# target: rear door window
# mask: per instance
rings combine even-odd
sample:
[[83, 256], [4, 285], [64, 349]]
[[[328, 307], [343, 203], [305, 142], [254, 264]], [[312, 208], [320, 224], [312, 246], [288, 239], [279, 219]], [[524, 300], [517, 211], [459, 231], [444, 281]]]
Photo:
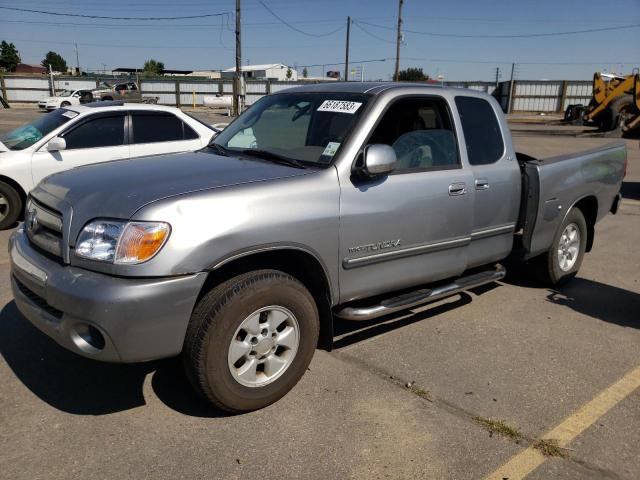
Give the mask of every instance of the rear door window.
[[197, 134], [192, 128], [185, 124], [181, 119], [170, 113], [165, 113], [161, 112], [149, 114], [138, 112], [132, 112], [133, 126], [133, 143], [137, 144], [187, 140], [198, 138]]
[[503, 156], [505, 148], [501, 130], [494, 110], [489, 102], [481, 98], [476, 97], [456, 96], [455, 101], [460, 117], [465, 140], [468, 158], [471, 165], [485, 165], [495, 163]]
[[124, 144], [124, 122], [125, 116], [122, 114], [96, 118], [83, 123], [77, 127], [62, 135], [66, 142], [66, 150], [88, 148], [107, 147], [120, 146]]

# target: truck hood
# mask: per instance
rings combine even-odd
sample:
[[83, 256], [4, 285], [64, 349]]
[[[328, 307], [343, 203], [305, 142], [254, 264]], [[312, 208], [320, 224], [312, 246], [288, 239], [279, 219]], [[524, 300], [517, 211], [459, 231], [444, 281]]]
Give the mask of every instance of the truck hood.
[[[316, 171], [296, 168], [256, 159], [220, 156], [207, 149], [196, 152], [150, 156], [101, 163], [73, 169], [47, 177], [31, 192], [37, 199], [41, 190], [72, 206], [74, 219], [85, 221], [91, 218], [104, 217], [127, 219], [143, 206], [160, 199], [198, 191], [248, 183], [302, 175]], [[47, 195], [42, 195], [43, 202]]]

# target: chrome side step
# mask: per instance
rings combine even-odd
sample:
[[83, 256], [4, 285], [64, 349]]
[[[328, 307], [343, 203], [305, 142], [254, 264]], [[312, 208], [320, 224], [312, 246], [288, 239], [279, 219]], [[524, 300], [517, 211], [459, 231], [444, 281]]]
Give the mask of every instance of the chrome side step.
[[353, 321], [362, 321], [374, 319], [392, 313], [413, 308], [459, 293], [463, 291], [502, 279], [506, 274], [506, 270], [500, 265], [496, 265], [495, 269], [481, 272], [459, 278], [451, 283], [432, 289], [422, 289], [385, 299], [377, 304], [363, 307], [348, 306], [336, 311], [335, 315], [343, 319]]

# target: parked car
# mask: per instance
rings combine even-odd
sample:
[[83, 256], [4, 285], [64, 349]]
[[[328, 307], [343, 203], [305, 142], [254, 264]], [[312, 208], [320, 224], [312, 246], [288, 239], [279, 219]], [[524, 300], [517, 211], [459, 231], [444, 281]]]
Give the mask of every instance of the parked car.
[[132, 81], [120, 82], [111, 84], [102, 81], [99, 86], [91, 91], [92, 95], [94, 101], [103, 101], [122, 100], [130, 102], [137, 102], [141, 101], [142, 97], [140, 89], [137, 83]]
[[65, 90], [59, 93], [58, 95], [49, 97], [39, 100], [38, 105], [39, 109], [49, 111], [64, 107], [86, 103], [92, 99], [91, 90]]
[[27, 193], [42, 179], [47, 175], [83, 165], [126, 158], [197, 150], [206, 146], [217, 131], [213, 128], [176, 108], [152, 105], [130, 104], [119, 102], [108, 103], [102, 102], [61, 108], [39, 118], [0, 137], [0, 229], [9, 228], [21, 217]]
[[496, 263], [513, 254], [538, 266], [552, 285], [573, 279], [593, 244], [595, 223], [618, 208], [626, 161], [626, 148], [620, 143], [582, 153], [540, 160], [515, 154], [504, 114], [494, 98], [475, 91], [400, 84], [356, 83], [307, 85], [263, 97], [215, 137], [209, 148], [193, 153], [106, 163], [47, 177], [30, 194], [25, 222], [10, 238], [11, 283], [17, 308], [36, 326], [67, 349], [90, 358], [113, 362], [139, 362], [181, 354], [188, 378], [199, 393], [213, 405], [236, 413], [262, 408], [284, 396], [304, 374], [317, 345], [331, 348], [334, 315], [350, 321], [370, 320], [503, 278], [505, 269]]

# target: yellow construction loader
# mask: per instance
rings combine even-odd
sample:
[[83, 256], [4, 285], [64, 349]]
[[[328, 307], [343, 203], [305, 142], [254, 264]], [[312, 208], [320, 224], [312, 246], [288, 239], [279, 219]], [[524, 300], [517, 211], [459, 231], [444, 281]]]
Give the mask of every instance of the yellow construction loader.
[[570, 105], [565, 113], [565, 120], [578, 120], [581, 116], [585, 125], [597, 125], [601, 131], [611, 131], [619, 129], [623, 132], [629, 132], [633, 130], [640, 130], [640, 74], [636, 68], [631, 75], [623, 76], [599, 73], [594, 73], [592, 98], [587, 108], [577, 105]]

